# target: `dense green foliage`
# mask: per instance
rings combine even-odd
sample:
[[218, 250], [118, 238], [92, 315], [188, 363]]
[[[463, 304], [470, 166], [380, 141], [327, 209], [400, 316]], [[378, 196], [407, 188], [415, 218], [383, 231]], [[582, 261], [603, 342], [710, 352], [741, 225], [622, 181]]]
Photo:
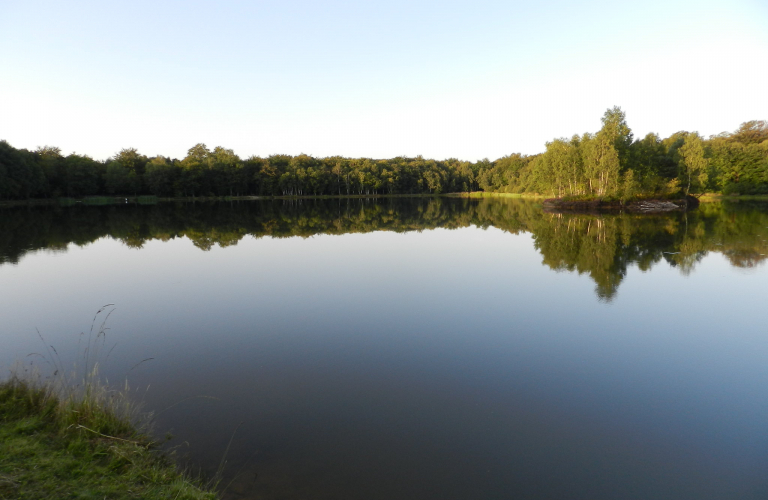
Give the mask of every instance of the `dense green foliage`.
[[735, 133], [724, 133], [705, 140], [694, 132], [678, 132], [664, 140], [651, 133], [636, 141], [620, 108], [606, 110], [600, 131], [551, 140], [542, 154], [530, 156], [514, 154], [492, 161], [486, 159], [474, 163], [452, 159], [437, 161], [420, 157], [384, 159], [277, 155], [241, 159], [230, 149], [219, 147], [210, 150], [203, 144], [196, 144], [181, 161], [160, 156], [150, 158], [131, 148], [122, 150], [104, 162], [76, 154], [63, 156], [57, 147], [41, 147], [34, 151], [19, 150], [0, 140], [0, 199], [78, 197], [98, 195], [154, 195], [164, 197], [221, 196], [245, 195], [288, 196], [398, 194], [434, 194], [480, 190], [511, 193], [535, 193], [550, 196], [593, 196], [627, 199], [639, 194], [658, 196], [697, 193], [704, 191], [747, 194], [768, 193], [768, 124], [764, 121], [745, 122]]
[[31, 384], [15, 378], [0, 384], [0, 499], [37, 500], [46, 498], [109, 499], [160, 499], [213, 500], [217, 495], [204, 491], [180, 474], [171, 462], [151, 450], [152, 442], [136, 432], [129, 422], [112, 412], [108, 404], [92, 395], [78, 400], [60, 399], [50, 386]]
[[243, 160], [231, 150], [220, 147], [210, 150], [203, 144], [195, 145], [181, 161], [160, 156], [151, 159], [132, 149], [125, 149], [104, 163], [79, 155], [62, 156], [58, 148], [41, 148], [33, 152], [15, 149], [6, 142], [0, 142], [0, 199], [78, 197], [98, 195], [127, 195], [148, 194], [164, 197], [227, 196], [255, 195], [271, 196], [358, 195], [387, 194], [435, 194], [476, 189], [477, 165], [452, 159], [444, 161], [400, 157], [388, 160], [352, 159], [339, 157], [317, 158], [306, 155], [293, 156], [275, 155], [265, 158], [253, 157]]
[[768, 123], [761, 121], [745, 122], [735, 133], [724, 133], [705, 140], [696, 132], [678, 132], [665, 139], [651, 133], [639, 140], [634, 140], [623, 113], [618, 107], [605, 112], [602, 128], [595, 134], [574, 135], [570, 140], [561, 138], [547, 143], [545, 153], [529, 157], [515, 155], [497, 160], [487, 169], [481, 169], [478, 184], [483, 190], [516, 193], [538, 193], [556, 197], [608, 197], [627, 200], [639, 195], [660, 197], [709, 192], [732, 194], [755, 194], [768, 193]]
[[437, 228], [494, 227], [516, 234], [526, 232], [531, 234], [545, 264], [555, 269], [586, 273], [596, 282], [598, 295], [606, 299], [613, 297], [629, 266], [634, 264], [644, 270], [663, 260], [686, 273], [708, 252], [720, 252], [736, 267], [751, 267], [765, 261], [768, 250], [768, 215], [765, 204], [733, 203], [704, 203], [696, 211], [651, 215], [612, 214], [608, 215], [547, 213], [537, 204], [527, 200], [477, 198], [419, 197], [371, 199], [291, 199], [270, 201], [194, 202], [159, 203], [154, 205], [124, 204], [97, 206], [0, 208], [0, 264], [18, 262], [27, 252], [43, 249], [65, 251], [69, 244], [85, 245], [103, 237], [115, 238], [136, 249], [150, 241], [186, 237], [202, 250], [235, 245], [245, 237], [308, 237], [319, 234], [342, 234], [378, 231], [417, 231]]

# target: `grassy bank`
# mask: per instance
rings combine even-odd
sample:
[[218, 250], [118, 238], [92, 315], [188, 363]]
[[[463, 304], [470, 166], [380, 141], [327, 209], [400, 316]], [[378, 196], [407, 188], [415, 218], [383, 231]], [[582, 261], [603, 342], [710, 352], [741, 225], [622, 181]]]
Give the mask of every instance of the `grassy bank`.
[[431, 194], [427, 193], [413, 194], [376, 194], [322, 195], [284, 196], [259, 196], [255, 195], [239, 196], [208, 196], [186, 197], [126, 196], [94, 196], [78, 198], [70, 198], [66, 197], [49, 199], [9, 200], [0, 200], [0, 207], [27, 206], [60, 206], [64, 207], [80, 205], [93, 206], [130, 204], [154, 204], [166, 202], [199, 202], [222, 201], [271, 200], [305, 200], [328, 199], [360, 199], [383, 198], [421, 198], [442, 197], [487, 198], [499, 197], [506, 198], [546, 198], [543, 195], [487, 192], [478, 191], [476, 192], [466, 192]]
[[212, 196], [180, 197], [134, 196], [93, 196], [78, 198], [63, 197], [48, 199], [0, 200], [0, 207], [33, 206], [56, 206], [67, 207], [79, 205], [91, 206], [120, 205], [128, 203], [150, 205], [162, 202], [201, 202], [224, 201], [271, 200], [304, 200], [327, 199], [359, 199], [382, 198], [417, 198], [443, 196], [443, 195], [424, 193], [426, 194], [386, 194], [314, 195], [292, 196], [259, 196], [255, 195], [237, 196]]
[[541, 195], [526, 193], [509, 193], [495, 192], [473, 191], [474, 192], [451, 193], [444, 194], [443, 196], [452, 197], [475, 198], [514, 198], [537, 199], [545, 198], [545, 196]]
[[[509, 193], [476, 191], [472, 192], [444, 193], [440, 194], [383, 194], [349, 195], [263, 196], [209, 196], [187, 197], [125, 196], [97, 196], [78, 198], [35, 199], [23, 200], [0, 200], [0, 207], [27, 206], [59, 206], [63, 207], [81, 205], [91, 206], [118, 205], [127, 203], [149, 205], [166, 202], [200, 202], [223, 201], [270, 200], [294, 200], [395, 198], [449, 197], [458, 198], [505, 198], [546, 199], [549, 195], [542, 195], [526, 193]], [[768, 195], [728, 195], [709, 193], [699, 196], [701, 202], [738, 201], [768, 201]], [[581, 197], [585, 199], [593, 199], [597, 197]]]
[[96, 499], [142, 499], [213, 500], [218, 497], [214, 493], [178, 471], [173, 462], [155, 450], [155, 443], [131, 425], [130, 405], [117, 394], [102, 388], [91, 386], [77, 396], [71, 394], [63, 396], [50, 385], [29, 382], [14, 377], [0, 384], [0, 500], [11, 499], [25, 500], [49, 498]]
[[[509, 198], [544, 199], [549, 196], [525, 193], [509, 193], [476, 191], [470, 192], [431, 194], [380, 194], [358, 195], [278, 196], [210, 196], [186, 197], [124, 196], [98, 196], [79, 198], [36, 199], [24, 200], [0, 200], [0, 207], [25, 206], [66, 206], [85, 205], [90, 206], [127, 204], [125, 203], [150, 205], [165, 202], [198, 202], [221, 201], [270, 200], [294, 200], [394, 198], [452, 197], [461, 198]], [[700, 197], [701, 202], [735, 201], [746, 200], [768, 201], [768, 195], [725, 195], [708, 193]]]
[[708, 193], [701, 196], [700, 199], [703, 202], [738, 201], [768, 201], [768, 195], [729, 195], [710, 193]]

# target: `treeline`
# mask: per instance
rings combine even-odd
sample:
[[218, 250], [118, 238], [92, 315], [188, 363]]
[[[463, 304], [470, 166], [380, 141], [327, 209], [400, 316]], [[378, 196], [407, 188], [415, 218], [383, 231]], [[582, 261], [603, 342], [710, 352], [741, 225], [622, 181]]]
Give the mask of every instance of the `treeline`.
[[32, 152], [15, 149], [3, 140], [0, 144], [0, 199], [76, 197], [99, 195], [154, 195], [162, 197], [235, 196], [307, 196], [332, 195], [433, 194], [477, 190], [477, 171], [480, 165], [453, 159], [442, 161], [401, 157], [385, 160], [355, 159], [339, 157], [317, 158], [307, 155], [273, 155], [267, 158], [253, 157], [243, 160], [231, 150], [219, 146], [210, 151], [203, 143], [192, 147], [185, 158], [180, 160], [159, 156], [152, 158], [142, 155], [135, 149], [124, 149], [103, 163], [87, 156], [74, 154], [63, 156], [59, 148], [43, 147]]
[[486, 159], [476, 162], [401, 157], [385, 159], [277, 155], [242, 159], [230, 149], [219, 147], [210, 150], [203, 143], [192, 147], [185, 158], [148, 157], [131, 148], [125, 149], [105, 161], [97, 161], [85, 155], [62, 155], [60, 148], [45, 146], [33, 151], [15, 148], [0, 140], [0, 199], [78, 197], [98, 195], [154, 195], [162, 197], [237, 196], [251, 195], [272, 196], [423, 194], [475, 191], [540, 194], [550, 196], [596, 196], [628, 199], [639, 195], [666, 196], [707, 191], [729, 194], [768, 194], [768, 124], [764, 121], [745, 122], [734, 133], [725, 133], [705, 139], [695, 132], [678, 132], [663, 140], [654, 133], [636, 141], [620, 108], [606, 110], [600, 131], [548, 142], [544, 153], [531, 156], [515, 154], [492, 161]]
[[17, 263], [25, 254], [38, 250], [65, 251], [71, 243], [83, 246], [105, 237], [115, 238], [131, 248], [139, 248], [149, 241], [186, 238], [203, 251], [235, 245], [245, 237], [307, 237], [320, 234], [338, 235], [379, 231], [419, 231], [437, 228], [494, 227], [514, 234], [529, 233], [542, 257], [542, 263], [554, 269], [588, 274], [595, 284], [595, 293], [604, 300], [612, 300], [632, 264], [644, 271], [661, 262], [665, 262], [688, 274], [708, 252], [721, 253], [736, 267], [753, 267], [765, 262], [768, 254], [768, 216], [763, 205], [755, 208], [747, 204], [702, 204], [696, 211], [649, 216], [625, 214], [599, 215], [546, 213], [534, 202], [523, 200], [432, 198], [385, 199], [289, 200], [246, 202], [183, 202], [148, 205], [127, 204], [106, 206], [82, 206], [63, 208], [35, 207], [0, 207], [0, 265]]
[[575, 135], [570, 139], [560, 138], [547, 143], [545, 153], [534, 156], [512, 155], [498, 160], [479, 170], [478, 185], [482, 190], [513, 193], [536, 193], [556, 197], [608, 197], [627, 200], [637, 196], [674, 196], [708, 192], [728, 194], [768, 194], [768, 123], [764, 121], [744, 122], [734, 133], [722, 133], [704, 140], [698, 133], [681, 131], [663, 139], [651, 132], [640, 140], [635, 140], [621, 109], [614, 108], [606, 111], [602, 119], [603, 126], [598, 132]]

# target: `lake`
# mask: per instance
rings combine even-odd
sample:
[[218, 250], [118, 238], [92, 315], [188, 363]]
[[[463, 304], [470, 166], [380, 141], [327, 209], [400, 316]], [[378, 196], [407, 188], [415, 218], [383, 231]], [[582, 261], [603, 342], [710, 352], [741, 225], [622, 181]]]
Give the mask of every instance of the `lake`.
[[768, 269], [768, 205], [756, 203], [710, 203], [686, 214], [630, 215], [546, 213], [537, 202], [517, 199], [384, 198], [376, 199], [279, 200], [141, 205], [0, 208], [0, 367], [10, 367], [16, 359], [46, 367], [34, 354], [53, 344], [65, 364], [77, 362], [97, 309], [114, 303], [95, 320], [107, 322], [102, 375], [118, 385], [128, 379], [135, 398], [156, 414], [155, 432], [174, 434], [169, 444], [184, 463], [211, 476], [224, 460], [225, 498], [234, 499], [755, 499], [768, 497]]

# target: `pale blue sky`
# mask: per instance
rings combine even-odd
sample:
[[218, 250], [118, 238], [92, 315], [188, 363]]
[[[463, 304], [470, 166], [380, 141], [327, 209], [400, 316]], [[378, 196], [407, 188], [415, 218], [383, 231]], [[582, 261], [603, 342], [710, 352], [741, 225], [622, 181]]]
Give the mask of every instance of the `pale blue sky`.
[[597, 130], [605, 108], [620, 105], [637, 137], [652, 131], [665, 136], [683, 128], [707, 135], [734, 129], [743, 121], [768, 118], [768, 4], [765, 0], [609, 2], [390, 1], [377, 3], [354, 1], [217, 1], [133, 1], [127, 2], [0, 0], [0, 137], [21, 148], [54, 145], [103, 160], [125, 147], [137, 147], [143, 154], [182, 157], [194, 143], [230, 147], [243, 157], [276, 153], [381, 157], [421, 154], [430, 158], [493, 159], [515, 152], [537, 154], [552, 138]]

